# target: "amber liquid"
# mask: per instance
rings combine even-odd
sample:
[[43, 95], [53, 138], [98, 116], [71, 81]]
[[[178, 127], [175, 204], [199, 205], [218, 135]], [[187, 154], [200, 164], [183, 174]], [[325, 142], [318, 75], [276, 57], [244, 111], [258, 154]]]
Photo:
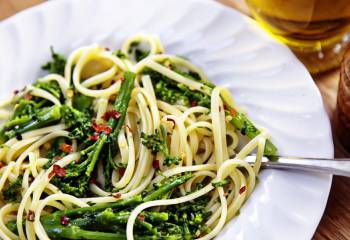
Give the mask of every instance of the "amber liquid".
[[345, 45], [350, 41], [350, 34], [348, 34], [350, 27], [350, 0], [246, 0], [251, 12], [261, 25], [277, 38], [291, 47], [301, 59], [309, 69], [313, 73], [327, 70], [339, 64]]

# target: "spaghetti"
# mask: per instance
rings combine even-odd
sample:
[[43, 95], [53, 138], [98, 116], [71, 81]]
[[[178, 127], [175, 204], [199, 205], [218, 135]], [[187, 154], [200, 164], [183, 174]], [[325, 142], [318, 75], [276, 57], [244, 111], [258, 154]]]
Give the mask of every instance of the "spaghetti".
[[[258, 129], [237, 106], [227, 90], [210, 83], [203, 71], [184, 58], [165, 54], [158, 36], [138, 34], [127, 39], [120, 50], [113, 52], [99, 45], [95, 44], [77, 49], [66, 60], [58, 54], [53, 54], [54, 60], [45, 66], [51, 73], [15, 93], [11, 99], [1, 103], [0, 118], [5, 120], [0, 132], [0, 190], [2, 194], [0, 205], [0, 238], [5, 240], [12, 239], [173, 239], [211, 239], [218, 235], [226, 223], [236, 215], [255, 187], [261, 159], [264, 154], [270, 157], [276, 154], [276, 149], [268, 139], [270, 135], [266, 129]], [[256, 162], [252, 165], [245, 162], [244, 157], [256, 152]], [[100, 221], [108, 213], [110, 217]]]

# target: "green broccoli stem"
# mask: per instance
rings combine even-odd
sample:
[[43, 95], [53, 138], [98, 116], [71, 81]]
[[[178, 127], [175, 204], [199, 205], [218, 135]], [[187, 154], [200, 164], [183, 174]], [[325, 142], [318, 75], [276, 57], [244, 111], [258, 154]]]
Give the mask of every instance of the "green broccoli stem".
[[89, 165], [88, 166], [86, 173], [87, 176], [90, 177], [92, 172], [93, 171], [95, 166], [103, 147], [106, 142], [108, 137], [106, 134], [102, 134], [99, 138], [97, 142], [93, 145], [95, 145], [94, 150], [91, 156], [91, 161]]
[[192, 173], [188, 173], [174, 180], [169, 182], [170, 183], [165, 184], [153, 192], [144, 197], [143, 200], [144, 202], [151, 201], [157, 199], [158, 199], [165, 194], [169, 192], [182, 184], [192, 177]]
[[[5, 134], [5, 130], [6, 129], [2, 128], [0, 130], [0, 145], [6, 142], [8, 139]], [[1, 145], [0, 147], [1, 149]]]
[[126, 235], [122, 233], [110, 233], [106, 232], [92, 231], [84, 230], [76, 226], [72, 226], [52, 225], [44, 225], [44, 228], [46, 232], [50, 238], [65, 239], [79, 239], [100, 240], [109, 240], [122, 239], [126, 239]]
[[46, 126], [59, 121], [61, 118], [60, 106], [55, 106], [44, 108], [39, 111], [33, 116], [25, 116], [18, 119], [13, 120], [9, 122], [5, 125], [12, 126], [13, 126], [13, 121], [16, 123], [17, 121], [19, 122], [23, 122], [19, 125], [15, 125], [19, 127], [18, 128], [6, 132], [7, 137], [12, 138], [16, 136], [17, 134], [21, 134], [28, 131], [37, 129], [41, 127]]
[[135, 196], [125, 199], [119, 200], [115, 202], [111, 203], [97, 204], [89, 207], [77, 208], [70, 209], [57, 211], [52, 214], [46, 215], [41, 218], [42, 223], [43, 222], [52, 222], [59, 221], [60, 217], [63, 216], [70, 217], [81, 216], [86, 213], [92, 214], [98, 212], [103, 211], [107, 208], [116, 209], [123, 209], [127, 207], [132, 207], [142, 203], [142, 198], [139, 194]]
[[[262, 132], [254, 126], [254, 125], [248, 118], [245, 114], [238, 112], [232, 117], [233, 118], [229, 121], [244, 135], [245, 135], [251, 139], [257, 136]], [[275, 159], [277, 155], [277, 149], [274, 145], [270, 140], [267, 140], [265, 145], [264, 154], [266, 156], [271, 160]]]
[[130, 72], [125, 72], [124, 75], [124, 79], [123, 84], [122, 84], [118, 95], [113, 107], [114, 107], [115, 110], [119, 112], [120, 116], [118, 119], [112, 118], [111, 118], [108, 123], [109, 125], [113, 130], [112, 134], [111, 132], [111, 137], [118, 139], [117, 138], [122, 127], [125, 121], [128, 105], [131, 98], [131, 94], [132, 90], [134, 87], [134, 81], [136, 76], [134, 73]]
[[[131, 212], [120, 212], [114, 213], [112, 209], [108, 208], [105, 211], [94, 214], [88, 214], [81, 218], [73, 219], [70, 224], [80, 227], [84, 229], [100, 229], [112, 231], [110, 230], [117, 230], [113, 227], [118, 225], [125, 228]], [[146, 221], [146, 219], [143, 221], [136, 219], [135, 226], [142, 229], [146, 230], [148, 233], [153, 234], [157, 233], [157, 229], [149, 222]]]

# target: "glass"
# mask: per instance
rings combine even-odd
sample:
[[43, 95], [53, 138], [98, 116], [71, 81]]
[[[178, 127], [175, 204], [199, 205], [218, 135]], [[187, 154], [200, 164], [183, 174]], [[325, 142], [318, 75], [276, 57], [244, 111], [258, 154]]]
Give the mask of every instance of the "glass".
[[350, 0], [246, 0], [249, 9], [260, 25], [274, 36], [289, 46], [306, 66], [312, 74], [320, 73], [338, 66], [345, 50], [345, 47], [350, 40]]

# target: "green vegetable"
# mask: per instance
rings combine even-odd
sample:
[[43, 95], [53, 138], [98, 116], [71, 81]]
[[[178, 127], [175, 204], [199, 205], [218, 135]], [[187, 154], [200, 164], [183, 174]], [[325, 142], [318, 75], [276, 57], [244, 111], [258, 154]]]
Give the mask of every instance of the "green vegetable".
[[[178, 104], [186, 106], [197, 105], [206, 107], [210, 108], [210, 96], [198, 91], [194, 90], [189, 90], [191, 89], [182, 83], [178, 83], [163, 75], [149, 68], [145, 68], [143, 71], [143, 75], [149, 75], [153, 83], [156, 96], [160, 99], [171, 104]], [[192, 79], [195, 80], [193, 76], [178, 70], [177, 71], [179, 74]]]
[[93, 101], [93, 98], [82, 94], [78, 92], [76, 92], [73, 97], [73, 107], [78, 110], [82, 112], [90, 112]]
[[63, 76], [66, 63], [66, 59], [64, 55], [56, 53], [53, 48], [51, 45], [50, 49], [52, 58], [52, 61], [50, 61], [43, 65], [41, 69], [46, 70], [50, 73], [55, 73], [59, 74]]
[[192, 174], [189, 172], [184, 175], [173, 180], [166, 184], [165, 184], [149, 194], [150, 195], [145, 196], [143, 200], [146, 202], [158, 199], [162, 196], [164, 196], [164, 195], [182, 184], [192, 177]]
[[231, 182], [231, 180], [227, 178], [228, 179], [225, 179], [221, 181], [216, 182], [212, 182], [212, 185], [215, 187], [223, 187], [227, 185]]
[[87, 139], [93, 134], [92, 127], [92, 117], [88, 114], [84, 112], [82, 112], [72, 107], [70, 107], [66, 105], [62, 105], [61, 110], [62, 119], [65, 124], [65, 125], [69, 127], [71, 137], [79, 139]]
[[38, 88], [48, 91], [50, 93], [55, 97], [61, 101], [63, 100], [63, 95], [60, 87], [57, 82], [53, 81], [49, 81], [51, 82], [37, 82], [34, 84], [33, 85]]
[[[149, 75], [151, 79], [155, 89], [155, 93], [157, 97], [162, 100], [171, 104], [179, 104], [187, 106], [194, 105], [204, 106], [205, 107], [210, 108], [210, 96], [198, 91], [191, 90], [186, 86], [184, 84], [178, 83], [149, 68], [145, 68], [142, 74]], [[232, 116], [232, 120], [230, 122], [244, 135], [245, 135], [251, 139], [257, 136], [260, 132], [249, 119], [245, 114], [239, 112], [234, 116]], [[198, 74], [191, 72], [186, 73], [178, 69], [174, 66], [172, 66], [172, 70], [183, 76], [193, 80], [201, 82], [212, 89], [216, 86], [209, 82], [201, 80]], [[267, 139], [265, 146], [264, 155], [268, 157], [271, 161], [272, 160], [277, 158], [277, 149], [271, 141]], [[229, 111], [232, 109], [228, 109], [228, 113]]]
[[[174, 176], [166, 181], [162, 186], [146, 194], [143, 198], [139, 195], [125, 199], [110, 203], [98, 204], [88, 207], [68, 209], [55, 212], [41, 217], [41, 222], [49, 237], [55, 239], [126, 239], [125, 227], [132, 210], [136, 206], [144, 202], [160, 199], [172, 192], [180, 185], [187, 181], [192, 176], [191, 172], [181, 176]], [[204, 227], [210, 213], [204, 210], [209, 200], [203, 197], [190, 204], [181, 204], [174, 206], [169, 206], [160, 212], [146, 211], [141, 213], [135, 223], [134, 236], [135, 239], [167, 239], [171, 240], [178, 239], [193, 239], [198, 237]], [[15, 221], [11, 221], [6, 224], [12, 232], [17, 232], [17, 227]], [[63, 218], [66, 222], [61, 222]]]
[[16, 181], [10, 184], [7, 189], [4, 190], [2, 194], [3, 194], [3, 198], [8, 202], [16, 202], [20, 201], [21, 197], [22, 183], [22, 176], [18, 177]]
[[34, 111], [34, 113], [30, 115], [24, 115], [13, 119], [4, 124], [6, 130], [5, 133], [6, 137], [11, 138], [15, 137], [16, 135], [20, 134], [43, 127], [51, 125], [58, 122], [61, 118], [60, 107], [58, 106], [53, 106], [49, 107], [45, 107]]
[[[80, 151], [81, 155], [81, 159], [79, 163], [71, 163], [66, 169], [66, 174], [64, 178], [60, 178], [56, 175], [52, 180], [53, 183], [60, 188], [61, 191], [78, 197], [86, 196], [88, 190], [89, 182], [98, 160], [108, 158], [108, 154], [112, 154], [111, 150], [113, 149], [113, 155], [117, 149], [117, 137], [124, 123], [127, 109], [131, 96], [131, 92], [134, 86], [135, 74], [130, 72], [125, 72], [124, 75], [125, 80], [124, 80], [114, 105], [114, 109], [119, 112], [120, 116], [119, 118], [110, 118], [107, 125], [113, 130], [109, 133], [101, 132], [96, 142]], [[75, 128], [72, 132], [73, 136], [80, 138], [84, 137], [86, 133], [90, 132], [88, 129], [92, 121], [89, 122], [88, 117], [74, 108], [62, 107], [64, 121], [72, 128]]]
[[166, 141], [166, 131], [163, 125], [160, 132], [157, 128], [154, 135], [152, 134], [148, 135], [142, 132], [141, 134], [142, 144], [152, 151], [153, 154], [160, 152], [163, 154], [164, 158], [164, 165], [168, 166], [175, 165], [179, 164], [180, 160], [180, 158], [178, 157], [170, 156]]
[[[229, 121], [242, 133], [240, 134], [245, 135], [251, 139], [255, 137], [261, 133], [248, 118], [245, 114], [237, 112], [233, 115], [231, 120]], [[277, 149], [274, 145], [270, 140], [267, 140], [265, 144], [264, 155], [268, 157], [271, 161], [272, 160], [276, 159], [277, 155]]]

